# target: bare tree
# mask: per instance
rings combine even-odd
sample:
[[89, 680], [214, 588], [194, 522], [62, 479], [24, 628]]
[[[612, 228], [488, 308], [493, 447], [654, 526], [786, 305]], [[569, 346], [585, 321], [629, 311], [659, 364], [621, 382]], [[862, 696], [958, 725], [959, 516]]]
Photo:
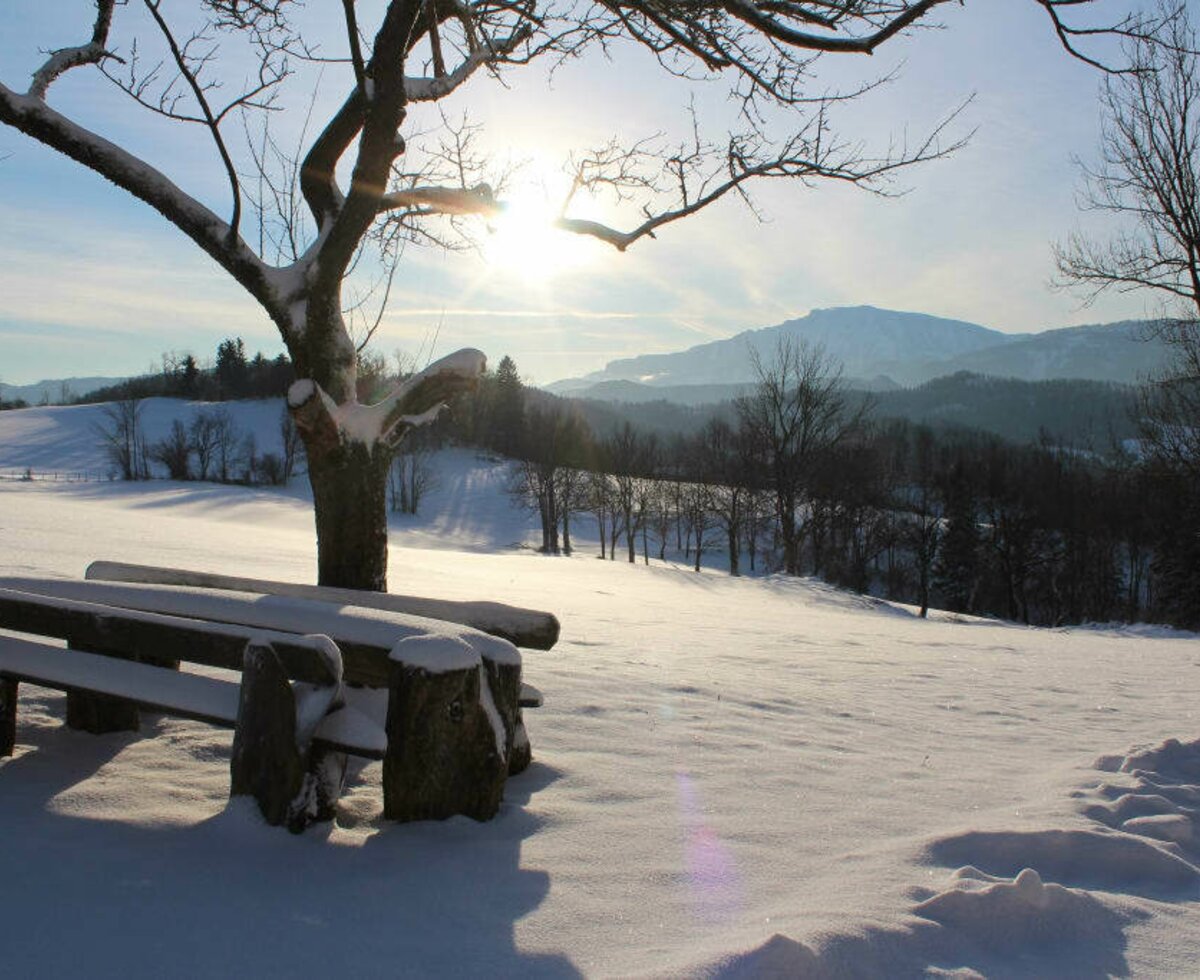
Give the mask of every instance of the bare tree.
[[140, 399], [126, 398], [106, 404], [102, 410], [102, 421], [96, 424], [95, 431], [100, 438], [104, 453], [124, 481], [149, 479], [149, 455], [141, 422], [142, 406]]
[[790, 575], [800, 574], [800, 549], [803, 533], [801, 508], [807, 501], [819, 465], [861, 421], [866, 406], [850, 407], [842, 385], [842, 370], [821, 347], [783, 337], [770, 363], [764, 363], [755, 351], [751, 353], [758, 379], [754, 392], [737, 401], [738, 415], [750, 441], [762, 448], [763, 462], [774, 495], [775, 513], [783, 548], [783, 570]]
[[167, 469], [169, 478], [173, 480], [186, 481], [191, 478], [190, 465], [191, 447], [187, 432], [181, 420], [175, 418], [169, 434], [150, 448], [150, 458], [164, 465]]
[[571, 515], [584, 504], [588, 438], [586, 424], [574, 411], [554, 401], [543, 405], [533, 405], [522, 411], [522, 420], [515, 448], [519, 459], [510, 491], [516, 500], [538, 513], [542, 532], [542, 551], [549, 554], [572, 553], [570, 537]]
[[724, 419], [712, 419], [697, 437], [695, 448], [695, 479], [705, 490], [707, 511], [725, 533], [731, 575], [739, 576], [743, 526], [746, 520], [747, 474], [742, 470], [738, 444], [738, 434]]
[[[486, 364], [478, 351], [463, 351], [437, 362], [368, 405], [358, 402], [356, 355], [380, 321], [365, 315], [351, 333], [362, 292], [346, 283], [355, 273], [379, 279], [404, 244], [455, 244], [468, 219], [488, 219], [502, 208], [502, 187], [477, 149], [474, 130], [442, 113], [440, 104], [464, 89], [538, 60], [565, 63], [628, 39], [650, 50], [665, 71], [689, 79], [722, 79], [741, 110], [742, 131], [706, 137], [698, 125], [683, 143], [630, 139], [577, 154], [571, 163], [572, 191], [562, 206], [558, 226], [624, 248], [728, 195], [745, 196], [752, 184], [772, 178], [831, 179], [884, 192], [896, 170], [944, 155], [958, 144], [938, 127], [927, 137], [873, 157], [858, 141], [837, 138], [831, 120], [839, 102], [869, 89], [831, 94], [818, 77], [817, 60], [826, 55], [872, 53], [908, 29], [923, 25], [947, 0], [725, 0], [715, 3], [612, 0], [584, 5], [552, 0], [391, 0], [368, 6], [342, 0], [341, 38], [312, 36], [301, 5], [282, 0], [207, 0], [185, 5], [96, 0], [93, 23], [78, 26], [79, 42], [51, 50], [23, 92], [0, 83], [0, 121], [75, 160], [160, 212], [246, 290], [277, 326], [297, 373], [288, 401], [305, 443], [315, 508], [320, 583], [380, 590], [387, 587], [386, 481], [392, 451], [408, 430], [431, 419], [438, 404], [476, 380]], [[196, 128], [211, 141], [214, 165], [228, 184], [228, 210], [220, 216], [147, 160], [50, 107], [46, 97], [59, 78], [89, 71], [97, 86], [110, 83], [157, 118]], [[326, 120], [311, 120], [316, 99], [298, 66], [318, 64], [343, 86], [343, 100]], [[1044, 8], [1069, 51], [1096, 33], [1091, 23], [1077, 30], [1063, 20], [1082, 0], [1032, 0]], [[606, 193], [633, 210], [626, 228], [579, 218], [582, 199]], [[263, 120], [283, 109], [305, 121], [295, 153], [280, 144]], [[248, 145], [241, 150], [229, 131], [239, 123]], [[363, 260], [369, 245], [381, 247], [381, 262]], [[294, 79], [302, 90], [288, 100]]]
[[1158, 38], [1141, 37], [1129, 42], [1127, 54], [1132, 71], [1103, 78], [1101, 96], [1103, 119], [1099, 164], [1085, 167], [1081, 207], [1127, 218], [1127, 226], [1114, 240], [1099, 242], [1076, 233], [1055, 250], [1062, 282], [1085, 288], [1089, 301], [1102, 292], [1150, 290], [1194, 319], [1200, 311], [1200, 73], [1197, 69], [1197, 38], [1184, 5], [1165, 10], [1163, 33]]
[[1083, 206], [1125, 219], [1124, 230], [1111, 241], [1097, 242], [1076, 233], [1055, 251], [1062, 283], [1083, 288], [1089, 301], [1104, 291], [1145, 291], [1161, 300], [1165, 311], [1155, 330], [1173, 354], [1165, 371], [1143, 388], [1140, 409], [1143, 439], [1153, 454], [1171, 469], [1196, 475], [1200, 468], [1200, 105], [1200, 42], [1186, 6], [1163, 2], [1158, 9], [1159, 33], [1130, 39], [1126, 52], [1131, 72], [1104, 78], [1101, 99], [1104, 113], [1099, 165], [1084, 170]]
[[215, 456], [217, 443], [217, 427], [214, 413], [207, 409], [203, 409], [196, 414], [191, 421], [188, 431], [191, 451], [195, 454], [197, 461], [197, 480], [208, 481]]
[[289, 411], [285, 408], [281, 413], [279, 425], [279, 432], [282, 449], [281, 458], [281, 483], [285, 485], [289, 482], [295, 472], [298, 463], [304, 452], [303, 445], [299, 432]]
[[212, 463], [214, 467], [214, 475], [218, 482], [225, 483], [233, 482], [240, 458], [240, 448], [241, 436], [233, 417], [226, 408], [220, 407], [208, 413], [210, 430], [212, 441]]
[[911, 469], [909, 511], [903, 527], [902, 535], [911, 552], [917, 576], [917, 596], [920, 618], [927, 618], [930, 601], [933, 570], [942, 532], [942, 517], [936, 487], [937, 464], [933, 434], [928, 428], [921, 427], [916, 433]]
[[431, 462], [432, 450], [423, 440], [409, 440], [402, 445], [394, 456], [389, 476], [389, 494], [392, 511], [415, 516], [418, 512], [420, 504], [425, 495], [437, 487], [437, 474]]

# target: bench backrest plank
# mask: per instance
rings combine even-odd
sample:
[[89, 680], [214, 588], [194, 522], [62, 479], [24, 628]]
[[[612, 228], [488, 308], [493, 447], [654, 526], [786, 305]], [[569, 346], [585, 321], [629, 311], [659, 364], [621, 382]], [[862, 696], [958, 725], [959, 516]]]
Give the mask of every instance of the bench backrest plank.
[[504, 639], [517, 646], [545, 650], [552, 648], [559, 637], [560, 625], [556, 617], [551, 613], [487, 601], [469, 602], [434, 599], [389, 593], [380, 593], [232, 576], [197, 571], [96, 560], [89, 566], [84, 575], [88, 580], [142, 584], [164, 584], [293, 597], [375, 609], [464, 625]]

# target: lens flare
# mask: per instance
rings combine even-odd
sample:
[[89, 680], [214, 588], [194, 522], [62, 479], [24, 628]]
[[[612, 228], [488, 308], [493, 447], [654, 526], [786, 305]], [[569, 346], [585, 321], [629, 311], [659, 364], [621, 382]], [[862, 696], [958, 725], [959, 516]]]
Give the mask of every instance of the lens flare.
[[733, 854], [715, 831], [705, 822], [696, 787], [688, 773], [678, 770], [676, 775], [681, 821], [685, 833], [684, 854], [689, 886], [689, 897], [695, 917], [710, 925], [727, 923], [737, 918], [742, 908], [742, 884]]

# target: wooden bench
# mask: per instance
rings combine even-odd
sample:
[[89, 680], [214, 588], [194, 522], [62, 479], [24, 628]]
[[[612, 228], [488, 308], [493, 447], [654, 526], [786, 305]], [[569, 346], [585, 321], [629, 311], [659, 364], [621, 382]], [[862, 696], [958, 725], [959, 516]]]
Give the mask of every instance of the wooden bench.
[[91, 563], [85, 571], [85, 580], [185, 586], [301, 598], [382, 610], [465, 625], [507, 640], [515, 646], [539, 650], [550, 650], [560, 637], [560, 623], [551, 613], [485, 601], [466, 602], [426, 598], [390, 593], [376, 593], [233, 576], [207, 572], [100, 560]]
[[[520, 683], [521, 656], [510, 643], [472, 629], [391, 612], [299, 598], [182, 587], [0, 577], [0, 628], [67, 641], [67, 649], [38, 639], [0, 635], [0, 754], [12, 754], [20, 680], [68, 691], [67, 724], [93, 732], [137, 729], [139, 706], [235, 729], [230, 793], [254, 796], [267, 821], [300, 829], [313, 820], [331, 818], [344, 779], [346, 754], [383, 760], [384, 814], [398, 820], [440, 818], [459, 813], [486, 820], [498, 810], [506, 777], [527, 767], [531, 755], [520, 709], [541, 704], [540, 694]], [[177, 671], [179, 661], [240, 672], [229, 679]]]

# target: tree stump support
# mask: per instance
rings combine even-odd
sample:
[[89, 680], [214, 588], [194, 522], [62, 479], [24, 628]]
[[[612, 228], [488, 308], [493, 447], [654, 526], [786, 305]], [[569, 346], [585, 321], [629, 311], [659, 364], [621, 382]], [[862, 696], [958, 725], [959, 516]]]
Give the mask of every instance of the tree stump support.
[[[332, 821], [345, 779], [346, 754], [310, 746], [311, 732], [298, 732], [296, 695], [281, 661], [269, 643], [252, 641], [246, 647], [231, 762], [231, 797], [253, 796], [266, 822], [273, 826], [285, 825], [297, 834], [314, 821]], [[332, 688], [328, 700], [332, 703], [338, 692]]]
[[[66, 717], [65, 722], [70, 729], [96, 734], [104, 734], [116, 732], [138, 731], [140, 726], [140, 712], [137, 705], [125, 699], [82, 691], [68, 690], [67, 695]], [[93, 645], [83, 645], [68, 641], [68, 648], [91, 653], [108, 654], [103, 648]], [[136, 661], [140, 658], [121, 655], [122, 659]], [[175, 669], [178, 669], [178, 661], [174, 661]]]
[[493, 703], [504, 725], [506, 753], [508, 761], [507, 775], [515, 775], [525, 770], [531, 762], [531, 749], [524, 726], [522, 710], [519, 703], [521, 687], [521, 665], [519, 660], [514, 661], [491, 659], [485, 655], [482, 662]]
[[422, 636], [402, 640], [391, 652], [387, 725], [388, 747], [383, 766], [384, 817], [403, 822], [463, 815], [482, 821], [494, 817], [501, 803], [517, 729], [520, 663], [496, 665], [456, 637]]
[[66, 724], [69, 728], [94, 734], [101, 734], [139, 730], [140, 714], [138, 706], [125, 699], [82, 691], [69, 690], [67, 694]]

